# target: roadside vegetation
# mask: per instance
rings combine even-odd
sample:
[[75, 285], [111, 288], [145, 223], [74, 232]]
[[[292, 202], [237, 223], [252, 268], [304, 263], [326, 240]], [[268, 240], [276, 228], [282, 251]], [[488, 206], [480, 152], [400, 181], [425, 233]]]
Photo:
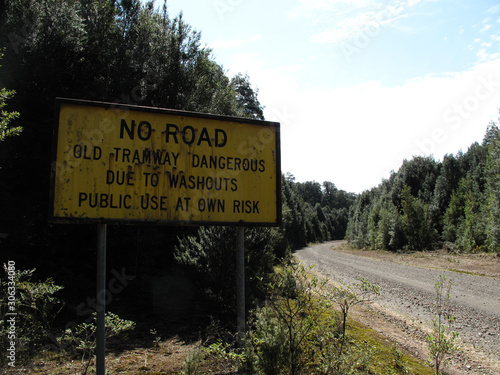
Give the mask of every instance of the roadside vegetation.
[[[297, 182], [291, 173], [282, 175], [282, 228], [254, 228], [245, 230], [246, 293], [249, 322], [245, 348], [235, 347], [235, 231], [233, 227], [198, 227], [111, 226], [108, 231], [108, 315], [109, 363], [117, 373], [140, 374], [201, 373], [286, 374], [425, 374], [432, 370], [407, 357], [394, 343], [387, 343], [375, 333], [350, 319], [351, 307], [377, 296], [377, 287], [360, 280], [357, 286], [332, 287], [291, 261], [291, 252], [310, 243], [341, 239], [346, 235], [353, 245], [364, 248], [424, 250], [444, 243], [451, 249], [499, 251], [500, 235], [500, 143], [497, 125], [491, 125], [482, 144], [474, 144], [468, 151], [437, 162], [430, 158], [413, 158], [379, 186], [357, 196], [337, 188], [333, 182]], [[120, 110], [131, 104], [263, 119], [263, 108], [247, 75], [238, 74], [230, 78], [202, 41], [200, 33], [178, 16], [169, 15], [166, 0], [161, 7], [135, 0], [12, 0], [0, 6], [1, 91], [0, 104], [0, 240], [2, 263], [15, 264], [15, 276], [2, 275], [0, 338], [2, 348], [10, 345], [7, 318], [9, 280], [16, 285], [16, 365], [41, 374], [93, 373], [95, 332], [95, 270], [95, 225], [55, 225], [47, 223], [55, 97], [114, 102]], [[3, 353], [0, 362], [3, 371], [9, 365]], [[191, 348], [186, 354], [180, 348]]]
[[[432, 374], [431, 368], [404, 354], [402, 350], [369, 328], [350, 319], [350, 309], [359, 303], [369, 303], [379, 294], [379, 287], [364, 280], [350, 286], [334, 286], [326, 280], [318, 278], [300, 264], [291, 261], [274, 269], [264, 287], [264, 297], [259, 305], [251, 311], [244, 346], [240, 347], [225, 323], [214, 321], [190, 344], [183, 342], [170, 347], [172, 340], [163, 339], [157, 329], [149, 329], [149, 335], [144, 334], [144, 320], [140, 326], [113, 313], [106, 314], [106, 339], [110, 347], [108, 355], [108, 369], [114, 373], [139, 374], [252, 374], [382, 374], [386, 375], [407, 374]], [[19, 272], [16, 282], [20, 297], [18, 320], [24, 323], [18, 327], [24, 337], [17, 347], [22, 360], [16, 363], [22, 373], [60, 374], [69, 372], [84, 375], [95, 373], [95, 313], [86, 321], [62, 331], [50, 323], [58, 318], [63, 303], [56, 296], [62, 288], [51, 281], [36, 282], [32, 279], [33, 271]], [[174, 362], [164, 360], [185, 346], [190, 348]], [[7, 298], [2, 294], [0, 306], [4, 309]], [[8, 327], [2, 325], [0, 333], [4, 336]], [[196, 336], [194, 326], [189, 331]], [[443, 352], [441, 345], [437, 351]], [[440, 357], [440, 365], [445, 357]]]
[[482, 143], [473, 143], [465, 153], [461, 151], [454, 155], [447, 155], [439, 162], [430, 157], [415, 157], [410, 160], [405, 160], [397, 172], [392, 172], [390, 177], [377, 186], [360, 194], [351, 208], [346, 236], [352, 245], [359, 248], [382, 249], [393, 251], [406, 250], [418, 251], [443, 247], [451, 251], [480, 252], [500, 252], [500, 135], [498, 127], [495, 123], [490, 123]]

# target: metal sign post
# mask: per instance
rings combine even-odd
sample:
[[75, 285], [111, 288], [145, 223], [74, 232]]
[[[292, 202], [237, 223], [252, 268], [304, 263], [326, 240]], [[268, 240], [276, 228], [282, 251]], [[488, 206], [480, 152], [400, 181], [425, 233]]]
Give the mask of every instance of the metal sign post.
[[96, 301], [97, 319], [96, 342], [96, 375], [105, 375], [105, 321], [106, 299], [106, 239], [107, 225], [103, 223], [98, 224], [97, 241], [97, 276]]
[[237, 255], [236, 256], [236, 276], [237, 298], [237, 320], [238, 342], [241, 347], [245, 336], [245, 277], [244, 250], [244, 227], [241, 226], [236, 228]]

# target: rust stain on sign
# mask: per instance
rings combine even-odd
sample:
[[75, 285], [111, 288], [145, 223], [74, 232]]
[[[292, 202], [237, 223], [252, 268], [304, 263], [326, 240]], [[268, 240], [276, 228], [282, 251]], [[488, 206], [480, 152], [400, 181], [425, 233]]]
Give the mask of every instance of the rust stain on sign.
[[117, 221], [168, 223], [277, 225], [281, 223], [280, 154], [279, 123], [132, 106], [116, 108], [111, 104], [58, 99], [57, 122], [53, 168], [53, 206], [52, 219], [62, 221]]

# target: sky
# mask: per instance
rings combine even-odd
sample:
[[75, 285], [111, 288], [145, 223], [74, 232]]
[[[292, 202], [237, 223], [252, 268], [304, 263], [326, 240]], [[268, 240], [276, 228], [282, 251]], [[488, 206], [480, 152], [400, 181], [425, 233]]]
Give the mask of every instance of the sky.
[[[167, 8], [171, 18], [182, 12], [185, 21], [201, 34], [201, 44], [211, 49], [214, 60], [223, 67], [230, 78], [239, 73], [248, 74], [252, 87], [256, 90], [267, 120], [280, 122], [282, 172], [294, 174], [296, 181], [331, 181], [341, 190], [358, 193], [376, 186], [413, 156], [431, 156], [440, 161], [444, 155], [465, 152], [474, 141], [481, 142], [490, 121], [497, 121], [500, 104], [500, 2], [478, 0], [167, 0]], [[164, 2], [156, 0], [158, 8]]]

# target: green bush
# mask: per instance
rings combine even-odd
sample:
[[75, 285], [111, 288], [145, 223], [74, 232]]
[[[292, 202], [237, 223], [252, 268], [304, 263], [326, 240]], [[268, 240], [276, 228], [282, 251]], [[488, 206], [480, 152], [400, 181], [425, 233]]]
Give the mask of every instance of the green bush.
[[[9, 288], [15, 285], [15, 300], [15, 307], [10, 305], [15, 308], [15, 326], [16, 356], [21, 360], [30, 358], [36, 350], [50, 343], [50, 339], [53, 329], [53, 323], [55, 318], [61, 310], [63, 305], [59, 299], [54, 295], [64, 287], [58, 285], [50, 278], [42, 282], [32, 280], [35, 270], [18, 270], [9, 272], [9, 267], [4, 263], [4, 276], [0, 278], [1, 289], [0, 294], [0, 335], [2, 344], [6, 344], [8, 327], [6, 322], [9, 305]], [[1, 356], [0, 363], [4, 364], [5, 356]]]
[[[301, 265], [293, 263], [277, 271], [273, 280], [269, 285], [269, 296], [265, 305], [254, 312], [250, 326], [252, 327], [247, 334], [244, 360], [240, 371], [245, 374], [277, 375], [282, 374], [348, 374], [357, 369], [366, 369], [373, 355], [371, 347], [364, 343], [357, 343], [349, 338], [345, 329], [350, 307], [367, 300], [369, 295], [378, 293], [378, 287], [363, 280], [353, 288], [334, 288], [332, 292], [326, 293], [327, 283], [313, 276]], [[335, 303], [339, 304], [340, 312], [332, 310]]]
[[[86, 374], [93, 359], [96, 346], [97, 314], [94, 311], [92, 321], [89, 323], [84, 322], [71, 329], [67, 329], [62, 336], [57, 339], [62, 347], [71, 354], [75, 354], [81, 357], [83, 375]], [[105, 315], [105, 338], [108, 339], [121, 333], [135, 328], [135, 322], [122, 319], [117, 315], [108, 311]]]
[[439, 375], [442, 368], [446, 363], [449, 358], [457, 349], [456, 344], [456, 340], [458, 336], [457, 332], [453, 331], [453, 327], [456, 319], [452, 313], [450, 307], [450, 294], [453, 282], [442, 274], [439, 279], [435, 284], [435, 288], [436, 296], [434, 306], [436, 316], [433, 322], [433, 333], [426, 336], [430, 352], [430, 356], [434, 363], [436, 374]]

